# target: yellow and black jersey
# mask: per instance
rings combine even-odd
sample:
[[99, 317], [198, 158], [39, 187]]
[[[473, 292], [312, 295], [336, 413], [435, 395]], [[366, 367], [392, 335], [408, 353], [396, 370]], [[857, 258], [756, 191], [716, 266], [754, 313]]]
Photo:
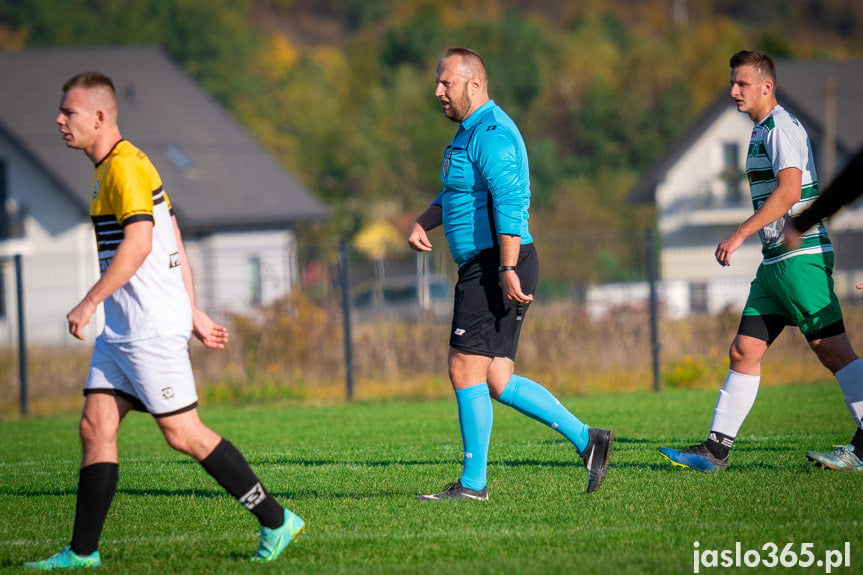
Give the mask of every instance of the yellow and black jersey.
[[129, 142], [122, 139], [96, 167], [90, 203], [90, 213], [95, 229], [101, 273], [107, 270], [124, 236], [123, 228], [132, 222], [148, 221], [153, 223], [153, 240], [151, 253], [130, 281], [105, 301], [105, 336], [107, 340], [117, 342], [138, 340], [173, 333], [191, 331], [191, 305], [183, 282], [177, 245], [172, 220], [172, 208], [158, 172], [145, 154]]

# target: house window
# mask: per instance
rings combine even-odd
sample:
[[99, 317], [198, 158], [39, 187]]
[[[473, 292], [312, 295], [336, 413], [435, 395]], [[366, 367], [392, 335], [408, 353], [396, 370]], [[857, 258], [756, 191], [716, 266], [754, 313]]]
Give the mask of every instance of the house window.
[[262, 305], [262, 266], [260, 257], [251, 257], [247, 259], [248, 274], [249, 298], [250, 304], [254, 306]]
[[740, 203], [743, 199], [742, 186], [741, 187], [743, 173], [740, 168], [739, 157], [739, 144], [735, 142], [727, 142], [723, 144], [723, 167], [721, 176], [725, 183], [725, 199], [727, 203], [732, 204]]

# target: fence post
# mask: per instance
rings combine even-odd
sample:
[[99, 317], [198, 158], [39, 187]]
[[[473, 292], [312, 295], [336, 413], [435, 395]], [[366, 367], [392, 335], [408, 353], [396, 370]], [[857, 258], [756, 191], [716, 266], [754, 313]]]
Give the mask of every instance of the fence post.
[[344, 337], [347, 399], [352, 400], [354, 395], [353, 368], [352, 342], [351, 321], [351, 307], [349, 273], [350, 263], [348, 242], [343, 239], [340, 242], [340, 248], [339, 252], [341, 287], [343, 307]]
[[416, 252], [416, 259], [417, 294], [419, 306], [423, 313], [428, 312], [431, 306], [428, 257], [426, 252]]
[[651, 228], [645, 229], [645, 242], [647, 271], [649, 287], [650, 329], [653, 376], [653, 390], [657, 392], [661, 391], [661, 386], [659, 357], [660, 347], [658, 331], [658, 307], [657, 294], [654, 243]]
[[28, 382], [27, 359], [27, 348], [25, 328], [24, 303], [23, 270], [23, 259], [21, 254], [16, 254], [14, 257], [16, 277], [16, 291], [18, 330], [18, 352], [19, 374], [20, 396], [20, 409], [22, 415], [28, 415]]

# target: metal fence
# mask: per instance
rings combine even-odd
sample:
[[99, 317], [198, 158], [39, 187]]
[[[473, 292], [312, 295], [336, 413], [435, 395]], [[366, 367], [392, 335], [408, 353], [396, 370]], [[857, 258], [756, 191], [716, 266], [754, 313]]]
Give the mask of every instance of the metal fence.
[[[351, 397], [377, 385], [394, 391], [399, 382], [446, 379], [446, 345], [456, 272], [442, 236], [434, 238], [435, 251], [419, 255], [405, 248], [374, 257], [345, 242], [299, 242], [296, 264], [298, 275], [292, 288], [275, 301], [261, 301], [254, 274], [248, 278], [248, 293], [229, 308], [202, 306], [212, 317], [231, 326], [233, 341], [223, 354], [192, 348], [200, 388], [220, 389], [227, 398], [244, 396], [239, 389], [273, 386], [275, 395], [316, 396], [335, 386]], [[542, 278], [524, 330], [519, 355], [519, 367], [541, 375], [547, 384], [564, 392], [580, 393], [595, 389], [654, 389], [676, 381], [710, 379], [721, 367], [755, 268], [715, 274], [718, 265], [702, 252], [692, 253], [691, 261], [703, 260], [704, 271], [691, 279], [670, 279], [659, 248], [644, 230], [630, 234], [543, 236], [537, 240]], [[60, 258], [23, 257], [0, 260], [0, 340], [7, 342], [0, 356], [0, 387], [5, 411], [19, 398], [22, 382], [34, 398], [49, 398], [56, 392], [81, 389], [91, 344], [102, 323], [98, 314], [84, 344], [66, 334], [65, 313], [85, 295], [68, 280], [94, 274], [77, 263]], [[836, 287], [850, 320], [849, 332], [863, 332], [855, 323], [863, 304], [854, 286], [863, 281], [863, 271], [842, 268], [842, 253], [837, 254]], [[806, 346], [797, 337], [787, 354], [797, 355]], [[210, 292], [206, 277], [197, 277], [199, 294]], [[15, 290], [23, 273], [25, 290]]]

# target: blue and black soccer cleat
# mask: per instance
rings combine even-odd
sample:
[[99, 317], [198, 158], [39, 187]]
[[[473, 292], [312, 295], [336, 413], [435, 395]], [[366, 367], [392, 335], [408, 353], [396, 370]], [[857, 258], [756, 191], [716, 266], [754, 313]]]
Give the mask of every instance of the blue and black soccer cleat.
[[669, 448], [661, 448], [659, 452], [675, 466], [693, 469], [707, 473], [723, 470], [727, 467], [728, 457], [719, 458], [712, 454], [707, 448], [703, 442], [683, 450], [676, 450]]

